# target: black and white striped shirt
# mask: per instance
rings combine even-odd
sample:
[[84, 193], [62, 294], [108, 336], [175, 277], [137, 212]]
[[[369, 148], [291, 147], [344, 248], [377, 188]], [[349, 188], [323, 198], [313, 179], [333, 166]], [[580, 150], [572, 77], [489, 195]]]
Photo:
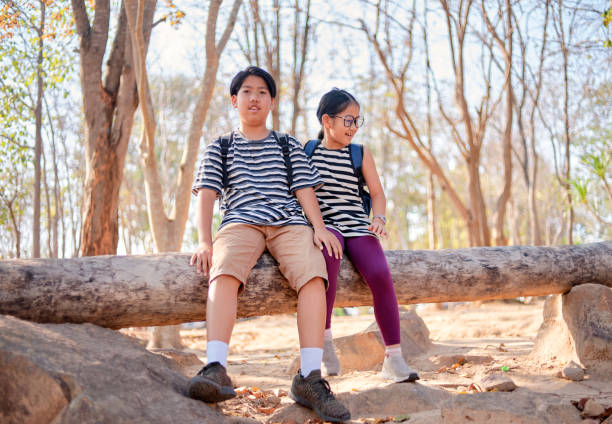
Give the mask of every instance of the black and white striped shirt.
[[367, 235], [375, 235], [368, 228], [370, 224], [369, 219], [364, 210], [359, 193], [358, 180], [354, 173], [350, 157], [349, 146], [336, 150], [327, 149], [320, 143], [314, 151], [311, 158], [312, 164], [318, 169], [324, 184], [315, 190], [325, 225], [337, 231], [345, 237], [353, 237]]
[[[292, 136], [288, 136], [289, 152], [293, 175], [292, 186], [288, 187], [287, 171], [281, 147], [271, 133], [263, 140], [249, 140], [236, 128], [233, 143], [229, 147], [226, 161], [228, 176], [228, 187], [223, 187], [222, 164], [220, 139], [215, 140], [207, 146], [200, 164], [192, 189], [194, 196], [202, 187], [214, 190], [221, 199], [220, 210], [223, 217], [220, 228], [230, 223], [246, 223], [256, 225], [308, 225], [294, 191], [304, 188], [320, 186], [321, 182], [320, 175], [310, 163], [298, 141]], [[278, 137], [283, 138], [284, 134], [277, 133]]]

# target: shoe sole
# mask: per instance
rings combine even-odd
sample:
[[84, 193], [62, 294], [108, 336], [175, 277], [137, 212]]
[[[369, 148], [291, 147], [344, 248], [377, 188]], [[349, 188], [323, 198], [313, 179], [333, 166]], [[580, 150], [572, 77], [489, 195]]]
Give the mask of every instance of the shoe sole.
[[397, 377], [387, 374], [381, 372], [380, 376], [385, 379], [390, 380], [397, 383], [406, 382], [413, 382], [417, 380], [421, 380], [417, 373], [410, 373], [409, 376], [405, 377]]
[[206, 402], [211, 403], [221, 402], [233, 398], [237, 396], [232, 386], [222, 386], [212, 380], [205, 377], [197, 376], [192, 378], [189, 384], [188, 391], [189, 397]]
[[325, 421], [334, 422], [342, 422], [346, 421], [350, 419], [350, 413], [346, 416], [342, 418], [327, 416], [323, 414], [308, 401], [301, 397], [296, 395], [290, 390], [289, 396], [297, 403], [314, 411], [319, 417]]

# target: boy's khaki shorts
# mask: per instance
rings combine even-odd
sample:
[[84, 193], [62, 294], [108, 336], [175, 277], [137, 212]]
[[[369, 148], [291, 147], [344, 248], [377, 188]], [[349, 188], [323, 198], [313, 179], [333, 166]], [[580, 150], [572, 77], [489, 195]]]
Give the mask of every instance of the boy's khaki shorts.
[[210, 272], [210, 283], [222, 275], [231, 275], [241, 282], [239, 293], [243, 291], [249, 274], [263, 252], [267, 249], [279, 264], [280, 270], [291, 286], [297, 292], [307, 283], [314, 278], [319, 277], [323, 279], [327, 290], [327, 274], [325, 260], [320, 250], [313, 243], [313, 231], [310, 227], [303, 225], [269, 226], [261, 226], [239, 223], [225, 225], [216, 235], [213, 246], [212, 266]]

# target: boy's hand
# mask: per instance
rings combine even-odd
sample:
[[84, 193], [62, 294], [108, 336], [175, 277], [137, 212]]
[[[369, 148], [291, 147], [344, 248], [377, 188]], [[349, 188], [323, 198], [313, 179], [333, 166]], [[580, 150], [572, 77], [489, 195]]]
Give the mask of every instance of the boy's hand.
[[315, 245], [321, 250], [323, 250], [323, 245], [327, 249], [328, 255], [338, 259], [342, 259], [342, 248], [339, 241], [335, 235], [324, 227], [319, 229], [315, 229], [313, 238]]
[[195, 264], [196, 268], [196, 272], [198, 275], [201, 271], [204, 276], [208, 276], [208, 272], [212, 265], [212, 254], [213, 248], [212, 243], [205, 242], [201, 242], [198, 247], [196, 251], [192, 256], [190, 262], [191, 267]]
[[378, 218], [374, 218], [371, 224], [368, 228], [368, 229], [384, 239], [388, 238], [388, 234], [385, 228], [385, 224], [382, 220]]

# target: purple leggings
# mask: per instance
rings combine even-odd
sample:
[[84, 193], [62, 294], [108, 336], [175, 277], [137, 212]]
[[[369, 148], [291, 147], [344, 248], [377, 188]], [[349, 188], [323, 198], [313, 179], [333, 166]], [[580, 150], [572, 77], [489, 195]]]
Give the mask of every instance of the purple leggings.
[[[399, 312], [392, 279], [383, 249], [377, 237], [366, 235], [362, 236], [345, 238], [334, 229], [328, 228], [339, 240], [343, 250], [370, 288], [373, 296], [374, 310], [375, 317], [382, 334], [383, 339], [386, 346], [400, 344]], [[328, 255], [327, 251], [324, 247], [323, 252], [327, 267], [329, 287], [326, 293], [327, 310], [326, 323], [326, 329], [330, 329], [332, 312], [336, 295], [338, 271], [341, 261]]]

